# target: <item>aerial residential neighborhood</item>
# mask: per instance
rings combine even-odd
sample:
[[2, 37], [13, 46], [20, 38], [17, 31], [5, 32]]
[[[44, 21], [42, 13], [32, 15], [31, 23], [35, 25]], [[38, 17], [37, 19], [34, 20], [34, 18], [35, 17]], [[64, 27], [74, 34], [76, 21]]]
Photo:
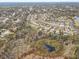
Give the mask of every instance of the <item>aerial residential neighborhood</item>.
[[[0, 59], [79, 59], [78, 55], [79, 55], [79, 24], [79, 4], [77, 3], [60, 3], [56, 4], [50, 3], [46, 4], [41, 3], [35, 4], [29, 3], [29, 5], [25, 3], [18, 3], [18, 6], [0, 7]], [[14, 4], [15, 6], [15, 3]], [[21, 5], [22, 4], [24, 5]]]

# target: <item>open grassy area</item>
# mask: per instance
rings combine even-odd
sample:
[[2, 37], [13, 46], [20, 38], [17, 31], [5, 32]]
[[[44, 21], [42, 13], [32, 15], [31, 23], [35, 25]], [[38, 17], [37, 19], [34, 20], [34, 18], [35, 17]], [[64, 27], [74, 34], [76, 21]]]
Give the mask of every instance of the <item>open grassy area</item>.
[[[42, 39], [40, 40], [39, 40], [33, 43], [32, 46], [33, 48], [37, 48], [37, 51], [33, 52], [37, 55], [48, 56], [52, 57], [55, 56], [53, 57], [58, 56], [59, 56], [63, 54], [63, 45], [56, 40], [43, 39]], [[51, 52], [48, 52], [46, 48], [45, 50], [43, 47], [45, 43], [54, 47], [55, 47], [56, 50]]]

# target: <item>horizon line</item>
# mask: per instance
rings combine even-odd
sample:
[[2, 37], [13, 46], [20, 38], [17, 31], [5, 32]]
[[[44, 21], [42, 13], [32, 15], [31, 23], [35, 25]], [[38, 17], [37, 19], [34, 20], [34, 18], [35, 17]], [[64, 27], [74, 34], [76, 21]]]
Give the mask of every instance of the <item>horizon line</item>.
[[[12, 1], [18, 3], [20, 2], [25, 3], [41, 3], [39, 2], [44, 3], [54, 3], [52, 2], [48, 2], [50, 1], [46, 2], [48, 1], [42, 2], [43, 1], [35, 2], [36, 1], [32, 2], [31, 0], [31, 2], [19, 1]], [[73, 2], [75, 1], [70, 2], [72, 1], [54, 1], [59, 3], [62, 2], [69, 2], [74, 3], [72, 2], [77, 3], [79, 3], [79, 1], [77, 2], [78, 1]], [[11, 1], [5, 1], [7, 2], [1, 1], [0, 2], [5, 3], [9, 2], [12, 3]]]

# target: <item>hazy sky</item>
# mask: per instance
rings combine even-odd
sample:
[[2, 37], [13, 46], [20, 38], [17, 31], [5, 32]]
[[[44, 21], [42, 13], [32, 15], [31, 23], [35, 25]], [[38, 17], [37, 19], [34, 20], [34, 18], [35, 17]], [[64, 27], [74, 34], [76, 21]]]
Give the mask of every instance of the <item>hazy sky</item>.
[[0, 2], [79, 2], [79, 0], [0, 0]]

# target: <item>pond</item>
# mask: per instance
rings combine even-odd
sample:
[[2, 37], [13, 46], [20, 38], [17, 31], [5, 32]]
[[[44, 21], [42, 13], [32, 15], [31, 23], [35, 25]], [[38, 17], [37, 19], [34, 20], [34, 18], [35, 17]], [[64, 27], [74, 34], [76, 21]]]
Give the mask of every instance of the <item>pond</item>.
[[52, 52], [56, 50], [55, 47], [48, 44], [44, 44], [44, 48], [47, 49], [48, 52]]

